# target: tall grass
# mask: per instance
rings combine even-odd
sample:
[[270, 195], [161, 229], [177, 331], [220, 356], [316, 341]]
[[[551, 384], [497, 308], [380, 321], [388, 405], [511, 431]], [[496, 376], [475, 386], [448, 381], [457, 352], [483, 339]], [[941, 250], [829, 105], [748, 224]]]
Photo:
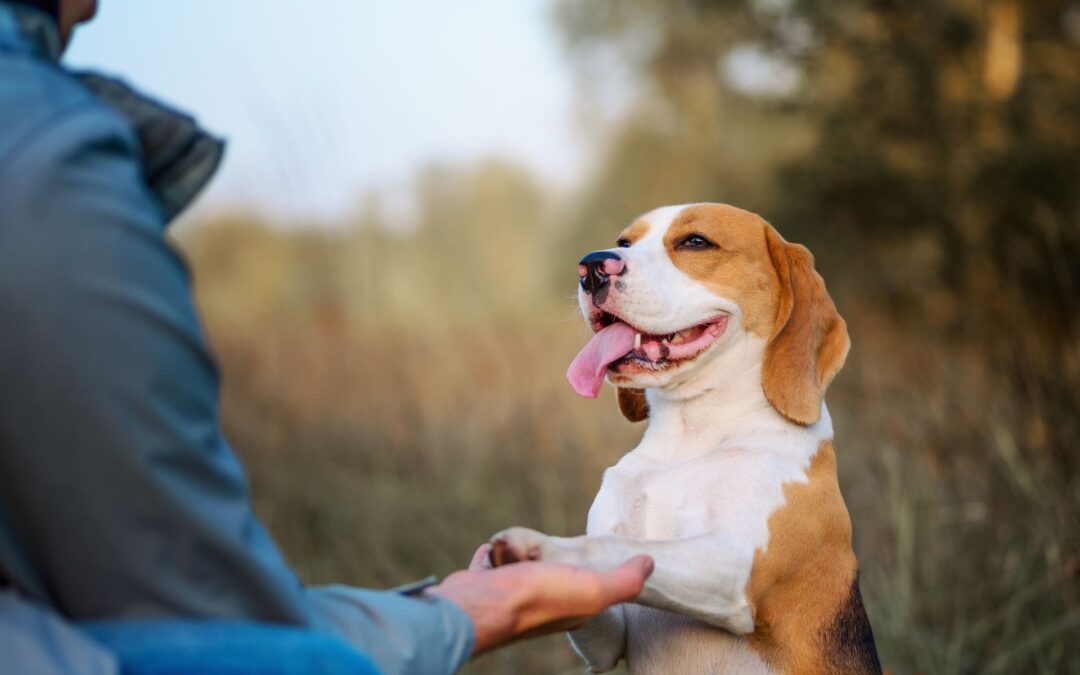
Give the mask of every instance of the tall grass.
[[[426, 244], [423, 232], [403, 239], [362, 230], [318, 234], [277, 232], [238, 224], [197, 229], [187, 240], [202, 308], [224, 373], [225, 428], [250, 472], [256, 508], [308, 583], [340, 582], [383, 587], [459, 568], [491, 533], [517, 523], [557, 534], [579, 534], [604, 469], [634, 445], [643, 428], [621, 419], [610, 391], [594, 402], [577, 399], [563, 380], [564, 369], [586, 336], [569, 297], [573, 282], [572, 263], [531, 249], [527, 260], [546, 271], [567, 270], [565, 286], [499, 284], [499, 275], [525, 273], [510, 266], [491, 278], [422, 263], [438, 256], [455, 261], [452, 239]], [[1080, 673], [1080, 589], [1080, 496], [1075, 461], [1046, 453], [1047, 421], [1021, 418], [1016, 400], [1028, 395], [1009, 373], [997, 371], [982, 346], [890, 312], [826, 274], [850, 326], [855, 348], [828, 396], [836, 430], [841, 485], [852, 515], [865, 599], [885, 666], [894, 673]], [[576, 673], [581, 667], [562, 636], [554, 636], [487, 655], [466, 669], [475, 673]]]
[[[225, 414], [228, 432], [251, 472], [256, 508], [309, 583], [340, 582], [385, 588], [434, 573], [445, 574], [464, 565], [477, 545], [498, 530], [517, 523], [560, 534], [580, 533], [603, 469], [633, 444], [638, 431], [620, 419], [611, 396], [593, 404], [579, 403], [561, 382], [563, 356], [573, 351], [575, 331], [562, 321], [544, 325], [487, 325], [467, 330], [403, 331], [307, 327], [264, 336], [255, 347], [242, 336], [215, 332], [215, 341], [225, 367]], [[577, 661], [560, 636], [541, 646], [524, 646], [493, 655], [476, 664], [477, 672], [559, 672]]]

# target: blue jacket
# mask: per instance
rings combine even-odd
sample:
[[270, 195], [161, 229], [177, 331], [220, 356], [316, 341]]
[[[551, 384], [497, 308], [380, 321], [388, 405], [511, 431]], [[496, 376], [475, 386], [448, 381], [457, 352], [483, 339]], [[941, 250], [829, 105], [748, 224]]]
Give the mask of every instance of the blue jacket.
[[304, 588], [250, 508], [245, 475], [219, 427], [218, 372], [195, 313], [187, 270], [165, 238], [166, 220], [197, 192], [217, 162], [220, 146], [184, 117], [157, 108], [111, 82], [77, 78], [60, 67], [55, 27], [40, 12], [0, 1], [0, 585], [15, 589], [0, 593], [0, 652], [13, 672], [24, 672], [4, 643], [20, 624], [32, 636], [34, 627], [14, 619], [30, 607], [45, 611], [54, 625], [85, 619], [189, 617], [267, 621], [325, 630], [352, 643], [387, 673], [448, 673], [457, 670], [472, 652], [473, 628], [466, 614], [446, 600], [342, 587]]

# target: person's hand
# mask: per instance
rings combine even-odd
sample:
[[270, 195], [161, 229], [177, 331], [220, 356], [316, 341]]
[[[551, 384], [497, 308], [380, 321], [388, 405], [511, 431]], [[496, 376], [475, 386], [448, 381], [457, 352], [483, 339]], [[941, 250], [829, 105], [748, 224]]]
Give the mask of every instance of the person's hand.
[[644, 555], [636, 556], [611, 571], [600, 573], [570, 565], [542, 562], [521, 562], [493, 569], [486, 564], [491, 545], [485, 544], [478, 549], [468, 570], [456, 572], [425, 592], [446, 598], [461, 607], [474, 623], [476, 637], [473, 654], [478, 654], [516, 639], [575, 629], [610, 605], [631, 600], [639, 595], [646, 580], [653, 571], [653, 559]]

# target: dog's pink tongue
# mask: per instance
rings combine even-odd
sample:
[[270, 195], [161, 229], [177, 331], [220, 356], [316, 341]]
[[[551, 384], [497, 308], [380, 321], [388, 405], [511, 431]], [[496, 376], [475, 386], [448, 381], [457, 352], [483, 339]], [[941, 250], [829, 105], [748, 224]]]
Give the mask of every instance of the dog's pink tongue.
[[567, 377], [574, 391], [581, 396], [596, 399], [602, 386], [607, 368], [611, 363], [621, 358], [634, 349], [635, 330], [624, 323], [616, 322], [598, 331], [574, 359], [567, 372]]

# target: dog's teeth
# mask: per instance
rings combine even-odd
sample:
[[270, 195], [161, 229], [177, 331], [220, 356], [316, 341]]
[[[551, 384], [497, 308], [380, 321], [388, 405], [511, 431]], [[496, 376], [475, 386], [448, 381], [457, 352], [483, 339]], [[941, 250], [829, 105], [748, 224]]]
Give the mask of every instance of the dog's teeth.
[[635, 333], [634, 349], [641, 349], [642, 339], [642, 333]]
[[670, 341], [670, 336], [666, 336], [661, 340], [662, 344], [668, 344]]

